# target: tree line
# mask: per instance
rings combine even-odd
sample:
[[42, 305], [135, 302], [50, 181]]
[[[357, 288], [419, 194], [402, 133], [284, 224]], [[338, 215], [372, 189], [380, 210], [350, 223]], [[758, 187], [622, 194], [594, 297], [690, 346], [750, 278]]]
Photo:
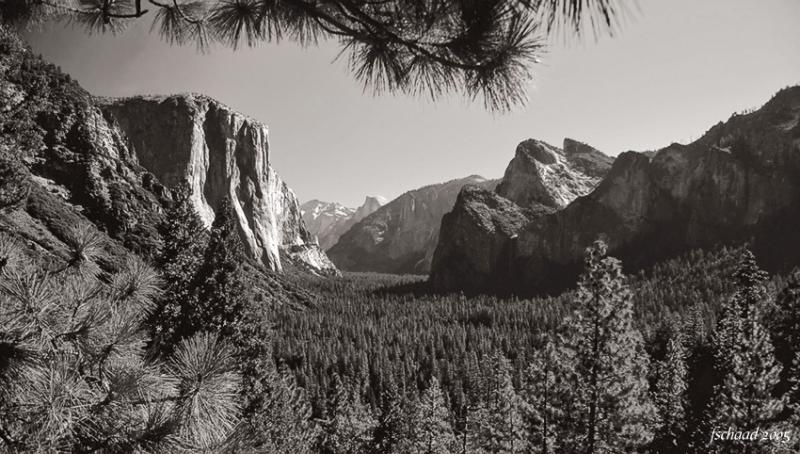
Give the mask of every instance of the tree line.
[[[689, 255], [699, 269], [666, 262], [649, 275], [627, 277], [601, 241], [587, 249], [584, 271], [575, 291], [553, 298], [506, 300], [486, 297], [424, 296], [399, 292], [386, 285], [398, 279], [378, 276], [309, 279], [306, 285], [320, 295], [315, 307], [300, 311], [286, 306], [267, 307], [254, 291], [230, 202], [224, 199], [208, 232], [190, 204], [188, 187], [176, 187], [159, 229], [162, 242], [151, 265], [131, 255], [109, 268], [99, 266], [102, 250], [98, 234], [84, 228], [71, 238], [69, 257], [36, 257], [9, 236], [0, 236], [0, 442], [9, 452], [104, 452], [427, 453], [790, 452], [797, 449], [800, 412], [800, 276], [770, 281], [747, 249]], [[737, 440], [731, 432], [760, 434], [758, 440]], [[692, 301], [706, 290], [712, 301]]]

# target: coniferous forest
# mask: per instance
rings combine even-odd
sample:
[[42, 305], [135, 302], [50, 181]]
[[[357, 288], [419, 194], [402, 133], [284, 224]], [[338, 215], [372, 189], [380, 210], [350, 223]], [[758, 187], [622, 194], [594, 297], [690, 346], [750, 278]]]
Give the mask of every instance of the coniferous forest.
[[[584, 271], [574, 289], [556, 297], [519, 299], [427, 293], [421, 279], [369, 274], [301, 278], [315, 296], [304, 309], [286, 304], [264, 310], [241, 264], [246, 263], [225, 202], [209, 234], [198, 233], [196, 216], [179, 188], [165, 221], [157, 227], [165, 241], [151, 265], [131, 256], [105, 270], [101, 240], [89, 231], [74, 231], [69, 258], [49, 261], [29, 257], [16, 241], [3, 235], [0, 247], [3, 348], [1, 410], [3, 444], [10, 452], [222, 452], [397, 453], [754, 452], [795, 452], [798, 448], [795, 432], [800, 416], [800, 342], [800, 275], [767, 276], [747, 248], [697, 251], [629, 277], [600, 240], [586, 251]], [[755, 444], [709, 437], [729, 429], [763, 433]]]
[[[800, 202], [800, 85], [780, 89], [763, 107], [734, 114], [690, 143], [608, 156], [587, 144], [566, 138], [563, 149], [534, 138], [521, 142], [501, 181], [472, 176], [405, 192], [391, 202], [370, 196], [359, 210], [311, 199], [312, 206], [342, 215], [326, 252], [306, 222], [300, 200], [272, 167], [266, 126], [205, 95], [102, 97], [91, 94], [24, 42], [25, 27], [63, 21], [93, 33], [118, 34], [144, 17], [154, 18], [150, 30], [170, 44], [236, 48], [288, 40], [304, 46], [329, 45], [346, 55], [348, 75], [378, 92], [439, 98], [461, 94], [493, 114], [507, 113], [525, 102], [534, 67], [555, 35], [616, 34], [626, 8], [615, 0], [174, 0], [15, 0], [0, 2], [0, 453], [275, 454], [780, 454], [800, 453], [800, 277], [797, 224]], [[358, 270], [421, 270], [429, 275], [367, 273]], [[552, 114], [569, 111], [570, 90]], [[329, 137], [331, 155], [348, 147]], [[306, 74], [278, 88], [289, 92]], [[324, 168], [340, 181], [350, 176]], [[370, 201], [373, 211], [355, 220]]]

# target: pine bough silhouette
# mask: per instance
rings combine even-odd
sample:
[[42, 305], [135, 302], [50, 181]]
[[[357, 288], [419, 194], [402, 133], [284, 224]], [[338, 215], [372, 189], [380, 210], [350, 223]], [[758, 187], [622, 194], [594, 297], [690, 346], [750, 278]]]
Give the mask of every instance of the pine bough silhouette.
[[0, 433], [2, 443], [13, 452], [193, 452], [218, 451], [238, 423], [239, 407], [237, 399], [240, 378], [236, 370], [232, 351], [213, 334], [200, 333], [182, 341], [172, 356], [162, 362], [148, 361], [145, 352], [148, 338], [142, 324], [159, 293], [159, 280], [156, 272], [136, 257], [127, 257], [115, 273], [102, 272], [96, 262], [103, 252], [100, 237], [90, 229], [81, 229], [72, 237], [70, 257], [64, 262], [29, 259], [16, 241], [6, 236], [0, 236]]

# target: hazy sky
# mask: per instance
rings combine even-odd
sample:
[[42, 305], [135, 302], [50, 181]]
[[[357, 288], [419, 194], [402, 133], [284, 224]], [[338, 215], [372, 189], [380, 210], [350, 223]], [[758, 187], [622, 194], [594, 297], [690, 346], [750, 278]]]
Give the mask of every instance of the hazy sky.
[[719, 120], [727, 119], [732, 112], [762, 105], [779, 88], [800, 83], [800, 0], [640, 0], [638, 10], [616, 37], [554, 46], [535, 69], [536, 78], [530, 87], [528, 106], [499, 116], [483, 110], [482, 105], [455, 97], [434, 103], [422, 99], [366, 93], [349, 74], [344, 61], [332, 62], [339, 49], [333, 41], [307, 50], [288, 42], [235, 51], [217, 48], [209, 54], [197, 54], [193, 47], [171, 47], [148, 33], [149, 20], [119, 36], [86, 36], [82, 31], [53, 26], [29, 36], [34, 49], [75, 77], [92, 94], [113, 96], [202, 92], [270, 126], [272, 163], [303, 201], [315, 198], [358, 206], [368, 193], [392, 198], [415, 187], [474, 174], [499, 178], [519, 141], [528, 138], [538, 138], [559, 145], [565, 136], [584, 141], [613, 156], [624, 150], [654, 149], [695, 138]]

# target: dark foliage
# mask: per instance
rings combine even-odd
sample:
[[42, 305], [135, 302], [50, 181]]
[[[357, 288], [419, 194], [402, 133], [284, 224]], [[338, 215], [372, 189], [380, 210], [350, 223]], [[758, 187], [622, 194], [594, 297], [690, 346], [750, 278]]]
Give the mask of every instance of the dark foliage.
[[30, 23], [53, 17], [77, 23], [91, 32], [119, 32], [130, 22], [149, 15], [153, 18], [152, 27], [170, 43], [182, 44], [193, 41], [201, 50], [216, 42], [234, 48], [242, 44], [252, 46], [263, 41], [292, 40], [311, 45], [321, 39], [338, 40], [356, 78], [374, 89], [426, 95], [435, 98], [444, 93], [460, 91], [470, 98], [482, 97], [486, 106], [494, 110], [506, 110], [525, 101], [525, 87], [532, 75], [530, 68], [544, 51], [544, 35], [555, 30], [577, 32], [589, 27], [595, 32], [614, 29], [623, 10], [617, 0], [397, 0], [385, 1], [363, 0], [237, 0], [227, 1], [211, 0], [164, 2], [153, 0], [85, 0], [75, 4], [62, 0], [10, 0], [0, 5], [0, 19], [8, 23]]
[[196, 276], [202, 264], [208, 234], [202, 222], [191, 203], [189, 184], [183, 183], [172, 191], [172, 201], [157, 228], [162, 240], [155, 262], [161, 271], [165, 284], [165, 289], [149, 321], [153, 334], [154, 343], [152, 347], [157, 355], [170, 352], [179, 341], [192, 333], [186, 331], [184, 320], [197, 304], [197, 297], [195, 283]]
[[194, 277], [195, 301], [181, 317], [179, 330], [184, 337], [201, 330], [207, 330], [220, 333], [225, 338], [237, 331], [247, 299], [246, 285], [242, 278], [242, 265], [245, 255], [230, 198], [226, 197], [221, 202], [216, 211], [207, 246], [204, 253], [203, 261]]
[[[375, 444], [397, 446], [397, 438], [407, 437], [409, 415], [433, 376], [441, 383], [451, 415], [451, 424], [463, 446], [471, 446], [472, 428], [479, 423], [481, 402], [492, 398], [487, 387], [496, 369], [492, 359], [498, 350], [510, 361], [512, 382], [522, 397], [544, 411], [529, 420], [542, 422], [542, 414], [554, 418], [569, 408], [572, 390], [560, 394], [556, 385], [564, 368], [553, 367], [549, 375], [539, 375], [536, 368], [549, 364], [540, 354], [544, 340], [557, 331], [564, 317], [574, 311], [574, 295], [570, 292], [556, 298], [520, 299], [499, 299], [491, 296], [433, 295], [422, 292], [404, 293], [401, 289], [414, 288], [414, 278], [369, 274], [347, 274], [341, 279], [311, 278], [305, 285], [320, 294], [318, 306], [302, 312], [279, 308], [276, 312], [275, 356], [293, 369], [299, 383], [307, 389], [318, 418], [329, 414], [331, 380], [334, 374], [347, 383], [360, 384], [361, 399], [373, 409], [376, 420]], [[630, 279], [635, 325], [642, 332], [652, 364], [651, 391], [660, 396], [656, 402], [659, 412], [642, 431], [656, 433], [652, 449], [661, 452], [704, 452], [710, 431], [707, 409], [720, 378], [714, 367], [713, 335], [721, 307], [742, 287], [741, 249], [724, 249], [711, 253], [696, 251], [659, 265]], [[529, 386], [549, 386], [550, 400], [533, 399], [523, 391]], [[532, 431], [530, 437], [553, 447], [560, 445], [551, 431], [535, 438]], [[782, 279], [764, 282], [765, 298], [784, 285]], [[559, 364], [566, 360], [563, 351], [549, 355]], [[521, 377], [527, 375], [546, 382], [531, 382]], [[784, 342], [775, 342], [778, 349], [787, 348]]]
[[142, 323], [152, 309], [158, 293], [157, 273], [136, 257], [127, 257], [117, 273], [107, 274], [101, 271], [96, 260], [103, 254], [101, 237], [92, 228], [74, 231], [69, 261], [29, 260], [17, 241], [0, 233], [0, 450], [7, 452], [194, 452], [218, 449], [224, 443], [238, 421], [238, 402], [235, 394], [239, 381], [229, 348], [212, 335], [201, 334], [186, 340], [176, 347], [175, 354], [158, 362], [147, 360], [144, 347], [148, 340]]
[[21, 201], [28, 189], [30, 179], [24, 177], [26, 172], [43, 179], [36, 182], [83, 209], [83, 214], [111, 236], [138, 254], [149, 257], [156, 251], [159, 239], [155, 227], [160, 219], [159, 203], [162, 186], [154, 185], [148, 190], [142, 186], [148, 174], [128, 154], [120, 138], [107, 128], [101, 112], [93, 104], [92, 97], [67, 75], [31, 52], [12, 31], [0, 24], [0, 99], [5, 107], [0, 113], [0, 171], [9, 176], [9, 180], [4, 180], [0, 192], [11, 201]]
[[[294, 369], [301, 384], [307, 387], [311, 396], [322, 396], [330, 374], [334, 371], [344, 377], [352, 377], [366, 368], [369, 372], [365, 398], [376, 404], [384, 388], [385, 374], [392, 374], [398, 384], [424, 388], [435, 363], [442, 386], [450, 393], [470, 392], [468, 380], [463, 380], [472, 358], [490, 356], [499, 349], [507, 355], [516, 369], [521, 370], [531, 352], [541, 344], [543, 335], [556, 329], [564, 317], [572, 311], [571, 293], [552, 298], [522, 299], [503, 299], [491, 296], [436, 295], [421, 293], [404, 293], [390, 289], [407, 288], [421, 278], [368, 274], [347, 274], [342, 278], [307, 278], [305, 286], [320, 294], [316, 308], [300, 311], [287, 307], [278, 307], [274, 316], [276, 327], [275, 356]], [[648, 345], [656, 348], [658, 327], [665, 321], [685, 320], [710, 331], [714, 324], [716, 311], [734, 288], [728, 278], [737, 267], [737, 250], [721, 250], [715, 253], [693, 252], [679, 259], [667, 262], [635, 277], [631, 284], [635, 314]], [[687, 337], [707, 346], [708, 337], [699, 329], [692, 328]], [[316, 410], [323, 405], [318, 398], [314, 400]]]
[[29, 174], [23, 165], [16, 159], [10, 156], [4, 156], [4, 152], [0, 151], [0, 209], [15, 206], [24, 200], [28, 193], [29, 187]]
[[778, 294], [773, 314], [768, 316], [769, 323], [772, 327], [772, 341], [776, 348], [775, 355], [783, 366], [781, 390], [788, 387], [789, 376], [793, 368], [793, 362], [800, 352], [800, 271], [795, 271]]

